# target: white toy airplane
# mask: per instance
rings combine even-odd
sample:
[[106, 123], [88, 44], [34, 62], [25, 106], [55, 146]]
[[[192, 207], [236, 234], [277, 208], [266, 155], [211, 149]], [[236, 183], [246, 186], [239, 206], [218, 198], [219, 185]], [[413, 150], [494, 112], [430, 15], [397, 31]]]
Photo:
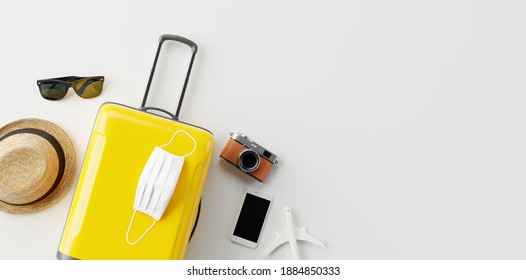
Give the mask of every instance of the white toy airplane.
[[266, 254], [269, 254], [282, 244], [288, 241], [290, 245], [291, 253], [293, 260], [299, 260], [299, 254], [297, 244], [297, 240], [307, 241], [320, 246], [324, 247], [323, 243], [307, 233], [305, 228], [298, 228], [294, 225], [292, 217], [292, 213], [291, 208], [285, 207], [285, 211], [286, 225], [284, 229], [277, 233], [277, 237], [276, 238], [269, 247], [266, 252]]

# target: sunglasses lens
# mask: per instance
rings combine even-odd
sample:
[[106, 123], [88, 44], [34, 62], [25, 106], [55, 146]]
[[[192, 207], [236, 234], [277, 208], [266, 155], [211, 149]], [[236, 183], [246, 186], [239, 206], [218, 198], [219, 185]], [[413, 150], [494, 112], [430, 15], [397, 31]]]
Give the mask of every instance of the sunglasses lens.
[[39, 85], [40, 91], [42, 96], [46, 99], [51, 100], [58, 100], [62, 99], [66, 95], [68, 88], [68, 86], [64, 84], [58, 83], [49, 82], [49, 83], [44, 82], [40, 84]]
[[74, 88], [76, 92], [80, 97], [85, 98], [92, 98], [100, 95], [102, 91], [103, 85], [103, 80], [101, 79], [95, 79], [87, 78], [89, 79], [84, 79], [79, 81], [73, 85]]

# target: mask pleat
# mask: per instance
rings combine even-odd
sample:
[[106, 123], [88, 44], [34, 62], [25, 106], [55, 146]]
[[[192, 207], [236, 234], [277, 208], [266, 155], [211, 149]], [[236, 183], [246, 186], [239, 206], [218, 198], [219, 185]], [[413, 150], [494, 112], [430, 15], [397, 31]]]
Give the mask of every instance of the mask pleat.
[[153, 170], [149, 180], [148, 180], [146, 184], [146, 188], [142, 197], [139, 207], [142, 209], [147, 209], [150, 203], [151, 197], [153, 193], [155, 186], [154, 186], [160, 173], [163, 163], [165, 159], [165, 153], [160, 152], [158, 155], [157, 159], [154, 164]]

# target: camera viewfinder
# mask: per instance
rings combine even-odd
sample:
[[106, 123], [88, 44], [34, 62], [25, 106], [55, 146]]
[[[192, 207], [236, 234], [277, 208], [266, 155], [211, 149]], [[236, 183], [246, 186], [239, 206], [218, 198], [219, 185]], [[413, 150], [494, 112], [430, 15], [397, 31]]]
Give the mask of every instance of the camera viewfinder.
[[270, 158], [272, 154], [269, 152], [265, 150], [263, 153], [263, 156], [267, 158], [267, 159], [271, 159]]

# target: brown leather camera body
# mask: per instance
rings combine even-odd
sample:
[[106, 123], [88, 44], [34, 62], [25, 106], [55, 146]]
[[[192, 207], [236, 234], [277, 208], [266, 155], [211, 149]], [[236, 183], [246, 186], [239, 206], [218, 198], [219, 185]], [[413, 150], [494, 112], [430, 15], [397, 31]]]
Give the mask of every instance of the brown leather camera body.
[[[244, 172], [240, 167], [239, 166], [239, 157], [242, 152], [248, 149], [240, 143], [235, 140], [230, 138], [221, 153], [220, 157], [234, 165]], [[265, 180], [271, 169], [273, 165], [270, 161], [263, 157], [259, 156], [259, 167], [255, 170], [251, 172], [245, 172], [245, 173], [250, 175], [255, 178], [261, 182]]]

